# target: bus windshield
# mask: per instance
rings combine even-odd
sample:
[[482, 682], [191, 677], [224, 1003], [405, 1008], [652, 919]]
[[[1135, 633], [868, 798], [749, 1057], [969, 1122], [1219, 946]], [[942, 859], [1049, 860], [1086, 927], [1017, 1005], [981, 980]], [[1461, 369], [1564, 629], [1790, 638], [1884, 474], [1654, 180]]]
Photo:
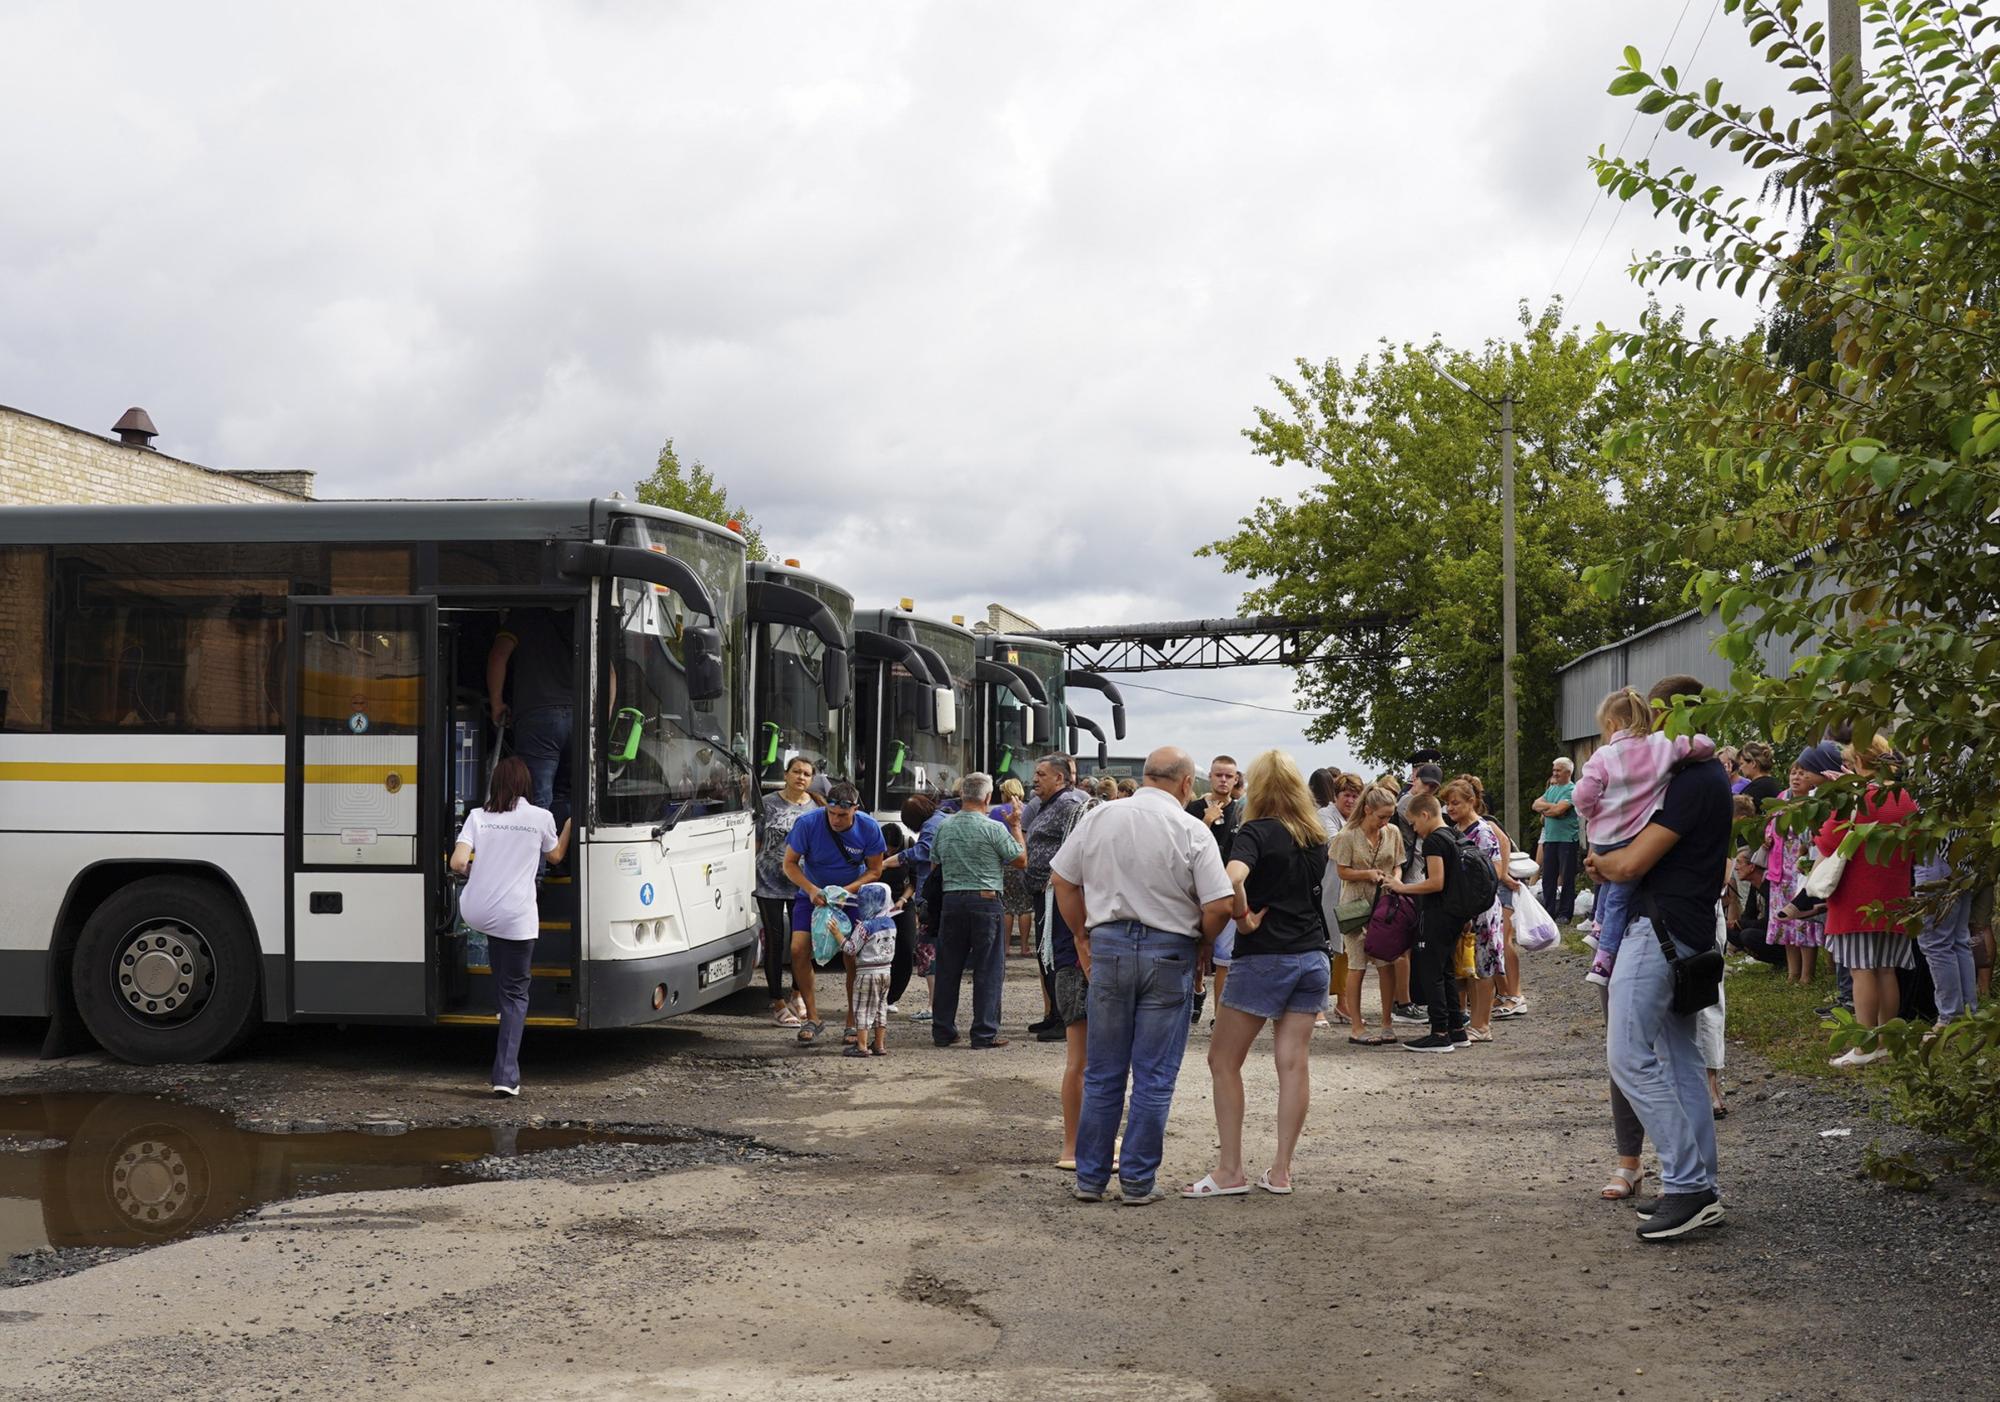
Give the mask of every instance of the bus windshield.
[[884, 796], [889, 807], [896, 807], [917, 792], [950, 793], [971, 766], [973, 753], [975, 640], [956, 630], [928, 626], [924, 620], [915, 619], [915, 641], [941, 654], [951, 672], [951, 687], [956, 700], [957, 724], [954, 734], [943, 738], [917, 723], [929, 715], [930, 685], [912, 676], [900, 665], [891, 665], [884, 705]]
[[[602, 621], [600, 677], [606, 712], [599, 822], [609, 825], [652, 822], [743, 809], [749, 801], [748, 699], [741, 684], [746, 636], [743, 602], [743, 547], [728, 539], [666, 521], [630, 516], [616, 519], [611, 543], [661, 550], [685, 562], [705, 584], [719, 611], [714, 619], [692, 612], [676, 593], [650, 582], [622, 579], [612, 581], [609, 612]], [[722, 695], [707, 700], [691, 697], [686, 667], [689, 628], [715, 627], [721, 635]]]
[[[846, 777], [851, 757], [841, 713], [827, 706], [823, 689], [827, 647], [810, 629], [776, 624], [768, 629], [766, 650], [759, 660], [756, 714], [762, 718], [757, 743], [756, 765], [764, 788], [781, 787], [786, 765], [797, 755], [812, 759], [819, 773]], [[821, 598], [845, 632], [851, 624], [852, 605], [840, 598]]]

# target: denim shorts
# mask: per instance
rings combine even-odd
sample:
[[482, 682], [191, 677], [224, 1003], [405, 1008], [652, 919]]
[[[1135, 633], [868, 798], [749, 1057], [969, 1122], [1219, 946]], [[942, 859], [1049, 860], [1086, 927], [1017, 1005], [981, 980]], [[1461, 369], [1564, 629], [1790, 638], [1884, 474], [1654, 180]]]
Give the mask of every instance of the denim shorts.
[[1232, 965], [1221, 998], [1222, 1005], [1262, 1018], [1273, 1019], [1287, 1013], [1321, 1013], [1325, 1011], [1330, 987], [1330, 961], [1326, 952], [1318, 950], [1303, 954], [1258, 954], [1237, 959]]

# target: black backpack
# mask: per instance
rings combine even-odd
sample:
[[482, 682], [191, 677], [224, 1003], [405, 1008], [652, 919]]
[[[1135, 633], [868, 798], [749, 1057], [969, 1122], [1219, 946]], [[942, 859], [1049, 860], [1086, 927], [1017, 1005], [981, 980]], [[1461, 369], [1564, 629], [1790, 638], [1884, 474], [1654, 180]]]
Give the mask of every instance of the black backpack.
[[1468, 921], [1485, 913], [1497, 898], [1498, 878], [1493, 864], [1470, 837], [1447, 822], [1440, 830], [1450, 835], [1457, 853], [1458, 869], [1453, 880], [1448, 880], [1444, 895], [1444, 911], [1454, 921]]

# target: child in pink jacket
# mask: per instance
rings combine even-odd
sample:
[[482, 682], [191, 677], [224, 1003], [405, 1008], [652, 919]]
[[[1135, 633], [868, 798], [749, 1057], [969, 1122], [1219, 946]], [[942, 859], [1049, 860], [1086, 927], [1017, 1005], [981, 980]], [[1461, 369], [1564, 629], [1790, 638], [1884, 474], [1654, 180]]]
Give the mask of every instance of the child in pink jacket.
[[[1673, 737], [1653, 730], [1653, 712], [1647, 699], [1629, 687], [1607, 695], [1596, 715], [1605, 742], [1588, 758], [1574, 788], [1573, 805], [1586, 821], [1591, 851], [1601, 853], [1624, 847], [1644, 829], [1662, 802], [1673, 766], [1683, 761], [1713, 758], [1716, 746], [1707, 736]], [[1616, 954], [1630, 920], [1630, 905], [1635, 882], [1606, 883], [1596, 894], [1594, 915], [1600, 926], [1588, 982], [1608, 984]]]

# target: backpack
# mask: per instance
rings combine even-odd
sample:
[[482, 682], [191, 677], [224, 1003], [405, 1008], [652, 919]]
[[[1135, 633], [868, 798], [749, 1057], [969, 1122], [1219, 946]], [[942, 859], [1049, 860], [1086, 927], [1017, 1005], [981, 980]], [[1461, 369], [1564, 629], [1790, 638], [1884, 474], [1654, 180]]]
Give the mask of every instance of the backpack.
[[1468, 836], [1447, 822], [1439, 830], [1449, 834], [1457, 853], [1458, 867], [1455, 880], [1448, 878], [1444, 895], [1443, 907], [1448, 917], [1455, 921], [1468, 921], [1485, 913], [1498, 897], [1498, 877], [1492, 863]]
[[1364, 935], [1364, 951], [1370, 959], [1391, 963], [1408, 953], [1413, 942], [1417, 920], [1415, 902], [1411, 897], [1384, 890], [1379, 893], [1367, 923]]

